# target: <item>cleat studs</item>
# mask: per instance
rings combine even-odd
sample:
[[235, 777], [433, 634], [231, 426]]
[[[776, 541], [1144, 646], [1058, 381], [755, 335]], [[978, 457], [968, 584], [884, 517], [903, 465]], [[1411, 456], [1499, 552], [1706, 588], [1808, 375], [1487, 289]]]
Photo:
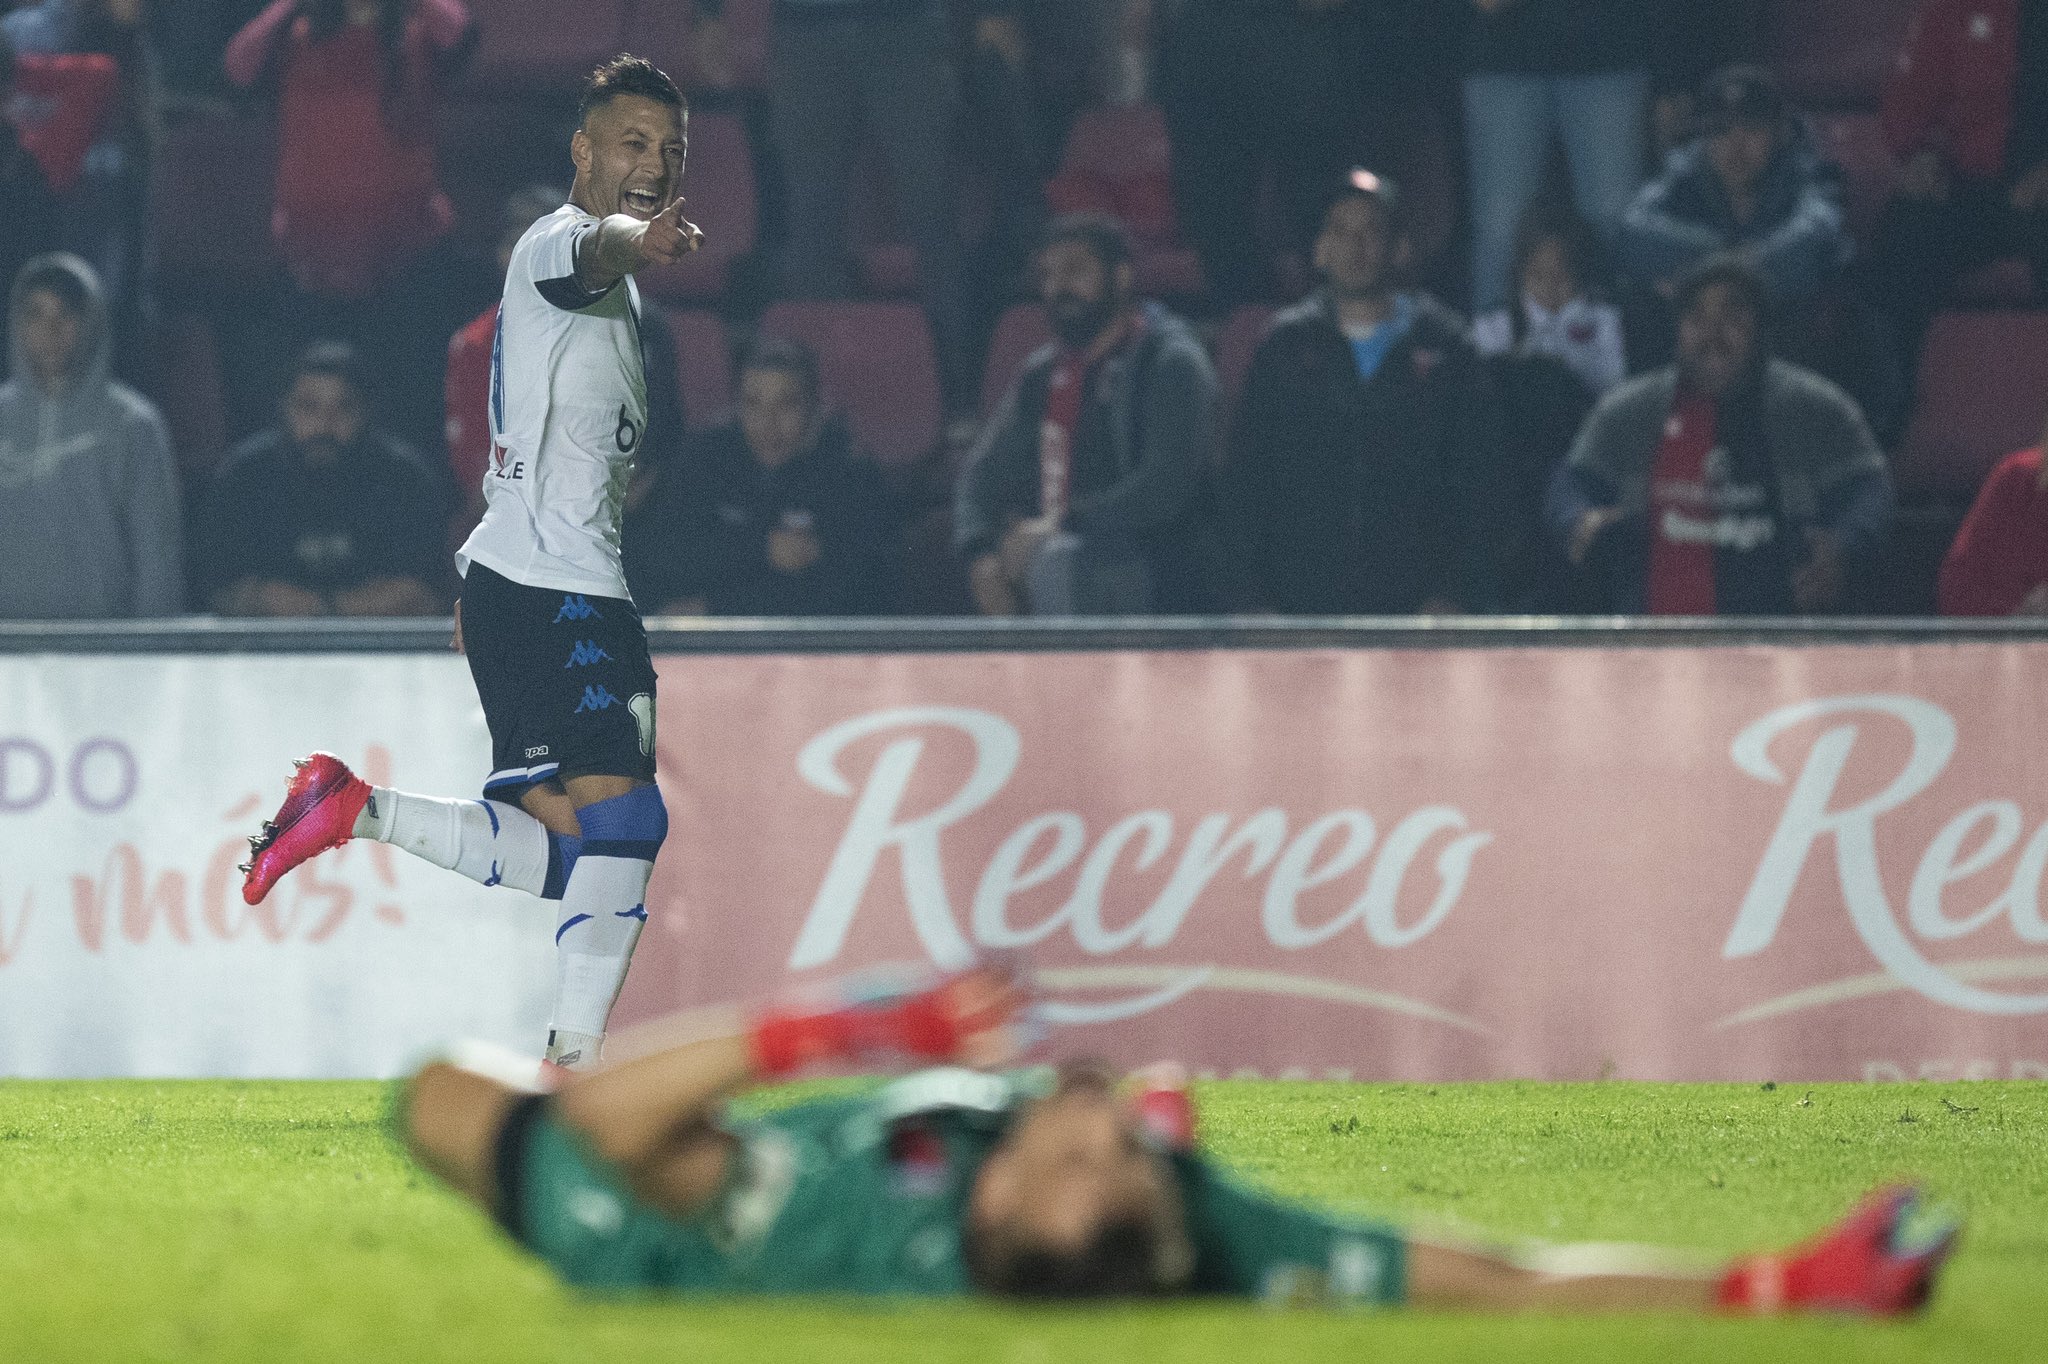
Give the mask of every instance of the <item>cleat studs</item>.
[[266, 821], [260, 826], [264, 835], [275, 835], [278, 830], [277, 826], [274, 822]]
[[253, 873], [253, 867], [252, 863], [246, 862], [238, 865], [237, 869], [246, 875]]
[[292, 760], [292, 765], [295, 770], [303, 770], [307, 765], [307, 760]]

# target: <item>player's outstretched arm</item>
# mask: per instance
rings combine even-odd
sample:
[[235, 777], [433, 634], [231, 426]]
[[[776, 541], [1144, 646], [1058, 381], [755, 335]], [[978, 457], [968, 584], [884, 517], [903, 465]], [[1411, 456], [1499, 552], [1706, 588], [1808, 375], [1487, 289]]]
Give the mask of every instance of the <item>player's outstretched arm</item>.
[[597, 229], [584, 236], [578, 248], [577, 269], [580, 284], [591, 293], [600, 293], [624, 277], [657, 265], [673, 263], [701, 247], [705, 234], [682, 214], [684, 200], [678, 197], [652, 219], [643, 220], [626, 213], [615, 213], [601, 220]]
[[[1027, 1043], [1029, 991], [1016, 971], [985, 965], [912, 988], [880, 989], [854, 982], [838, 999], [814, 1007], [770, 1009], [749, 1019], [736, 1014], [708, 1036], [572, 1079], [551, 1099], [562, 1122], [581, 1133], [595, 1151], [659, 1204], [681, 1208], [717, 1189], [725, 1146], [714, 1125], [729, 1097], [753, 1085], [787, 1077], [815, 1064], [840, 1063], [877, 1067], [950, 1062], [994, 1068], [1015, 1061]], [[496, 1198], [496, 1145], [514, 1104], [533, 1087], [507, 1071], [460, 1060], [431, 1064], [414, 1077], [403, 1100], [401, 1126], [407, 1145], [426, 1168], [487, 1208]]]

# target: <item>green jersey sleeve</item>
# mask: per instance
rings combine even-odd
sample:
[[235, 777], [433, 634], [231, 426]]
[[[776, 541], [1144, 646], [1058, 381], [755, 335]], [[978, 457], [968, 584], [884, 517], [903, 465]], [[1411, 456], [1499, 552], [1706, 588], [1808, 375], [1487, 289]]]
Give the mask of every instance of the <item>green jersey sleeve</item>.
[[1200, 1156], [1177, 1156], [1175, 1166], [1196, 1255], [1195, 1292], [1307, 1305], [1390, 1305], [1402, 1302], [1406, 1287], [1406, 1240], [1395, 1227], [1367, 1219], [1337, 1215], [1259, 1191]]

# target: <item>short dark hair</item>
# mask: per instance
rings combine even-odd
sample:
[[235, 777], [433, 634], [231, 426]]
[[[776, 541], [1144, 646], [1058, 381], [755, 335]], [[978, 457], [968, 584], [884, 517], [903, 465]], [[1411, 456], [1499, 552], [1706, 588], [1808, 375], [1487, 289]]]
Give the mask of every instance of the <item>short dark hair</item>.
[[1045, 228], [1038, 249], [1045, 251], [1057, 245], [1075, 243], [1084, 244], [1108, 272], [1133, 261], [1134, 253], [1129, 233], [1122, 223], [1109, 215], [1097, 212], [1080, 212], [1057, 217]]
[[1341, 203], [1356, 198], [1376, 204], [1382, 214], [1392, 239], [1398, 241], [1406, 237], [1408, 230], [1408, 219], [1405, 195], [1393, 179], [1362, 167], [1353, 167], [1340, 178], [1332, 188], [1318, 219], [1318, 233], [1327, 225], [1331, 211]]
[[1711, 135], [1743, 123], [1782, 124], [1790, 115], [1791, 107], [1777, 78], [1767, 69], [1759, 66], [1739, 64], [1724, 67], [1712, 73], [1703, 84], [1697, 103], [1699, 124]]
[[578, 103], [579, 124], [585, 122], [592, 111], [619, 97], [629, 95], [645, 97], [687, 113], [687, 102], [675, 81], [648, 59], [622, 53], [592, 70]]
[[53, 253], [32, 259], [23, 266], [13, 286], [14, 298], [25, 298], [31, 292], [46, 292], [56, 297], [70, 312], [83, 316], [91, 310], [90, 268], [82, 259], [63, 253]]
[[1083, 1247], [1071, 1252], [1002, 1244], [1001, 1238], [969, 1219], [962, 1231], [962, 1251], [968, 1278], [975, 1288], [992, 1296], [1038, 1300], [1107, 1299], [1161, 1297], [1171, 1290], [1160, 1281], [1160, 1228], [1140, 1215], [1105, 1222]]
[[1556, 240], [1562, 249], [1566, 265], [1582, 288], [1591, 288], [1596, 284], [1601, 265], [1597, 239], [1590, 225], [1568, 204], [1539, 202], [1531, 207], [1519, 224], [1515, 245], [1514, 265], [1517, 285], [1531, 258], [1543, 243]]
[[287, 391], [301, 378], [309, 376], [325, 376], [337, 378], [352, 388], [359, 399], [367, 405], [373, 394], [368, 369], [356, 347], [347, 341], [322, 338], [311, 343], [299, 354], [287, 382]]
[[1690, 311], [1709, 288], [1726, 287], [1736, 292], [1755, 314], [1761, 327], [1768, 324], [1771, 318], [1771, 299], [1768, 285], [1761, 273], [1744, 257], [1734, 252], [1721, 252], [1710, 256], [1699, 262], [1682, 277], [1674, 297], [1674, 315], [1681, 317]]
[[736, 384], [749, 371], [773, 371], [788, 374], [796, 379], [809, 401], [815, 404], [821, 396], [819, 365], [815, 352], [805, 344], [788, 338], [765, 336], [759, 338], [745, 350], [734, 376]]

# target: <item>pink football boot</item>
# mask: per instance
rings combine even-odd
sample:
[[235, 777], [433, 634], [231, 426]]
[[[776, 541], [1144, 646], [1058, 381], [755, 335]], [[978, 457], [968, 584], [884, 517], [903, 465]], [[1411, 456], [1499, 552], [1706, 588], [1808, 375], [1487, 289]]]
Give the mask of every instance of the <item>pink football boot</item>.
[[371, 788], [333, 754], [318, 752], [293, 764], [296, 771], [287, 789], [285, 800], [271, 820], [264, 822], [261, 834], [250, 839], [252, 858], [239, 867], [245, 874], [243, 898], [250, 905], [260, 904], [278, 880], [294, 868], [322, 852], [342, 845], [354, 836], [354, 823], [371, 796]]
[[1943, 1209], [1926, 1209], [1919, 1191], [1907, 1185], [1880, 1190], [1814, 1242], [1783, 1255], [1750, 1257], [1733, 1264], [1721, 1282], [1719, 1298], [1722, 1307], [1743, 1312], [1805, 1311], [1884, 1316], [1911, 1314], [1926, 1307], [1942, 1266], [1952, 1250], [1959, 1230], [1955, 1217]]

